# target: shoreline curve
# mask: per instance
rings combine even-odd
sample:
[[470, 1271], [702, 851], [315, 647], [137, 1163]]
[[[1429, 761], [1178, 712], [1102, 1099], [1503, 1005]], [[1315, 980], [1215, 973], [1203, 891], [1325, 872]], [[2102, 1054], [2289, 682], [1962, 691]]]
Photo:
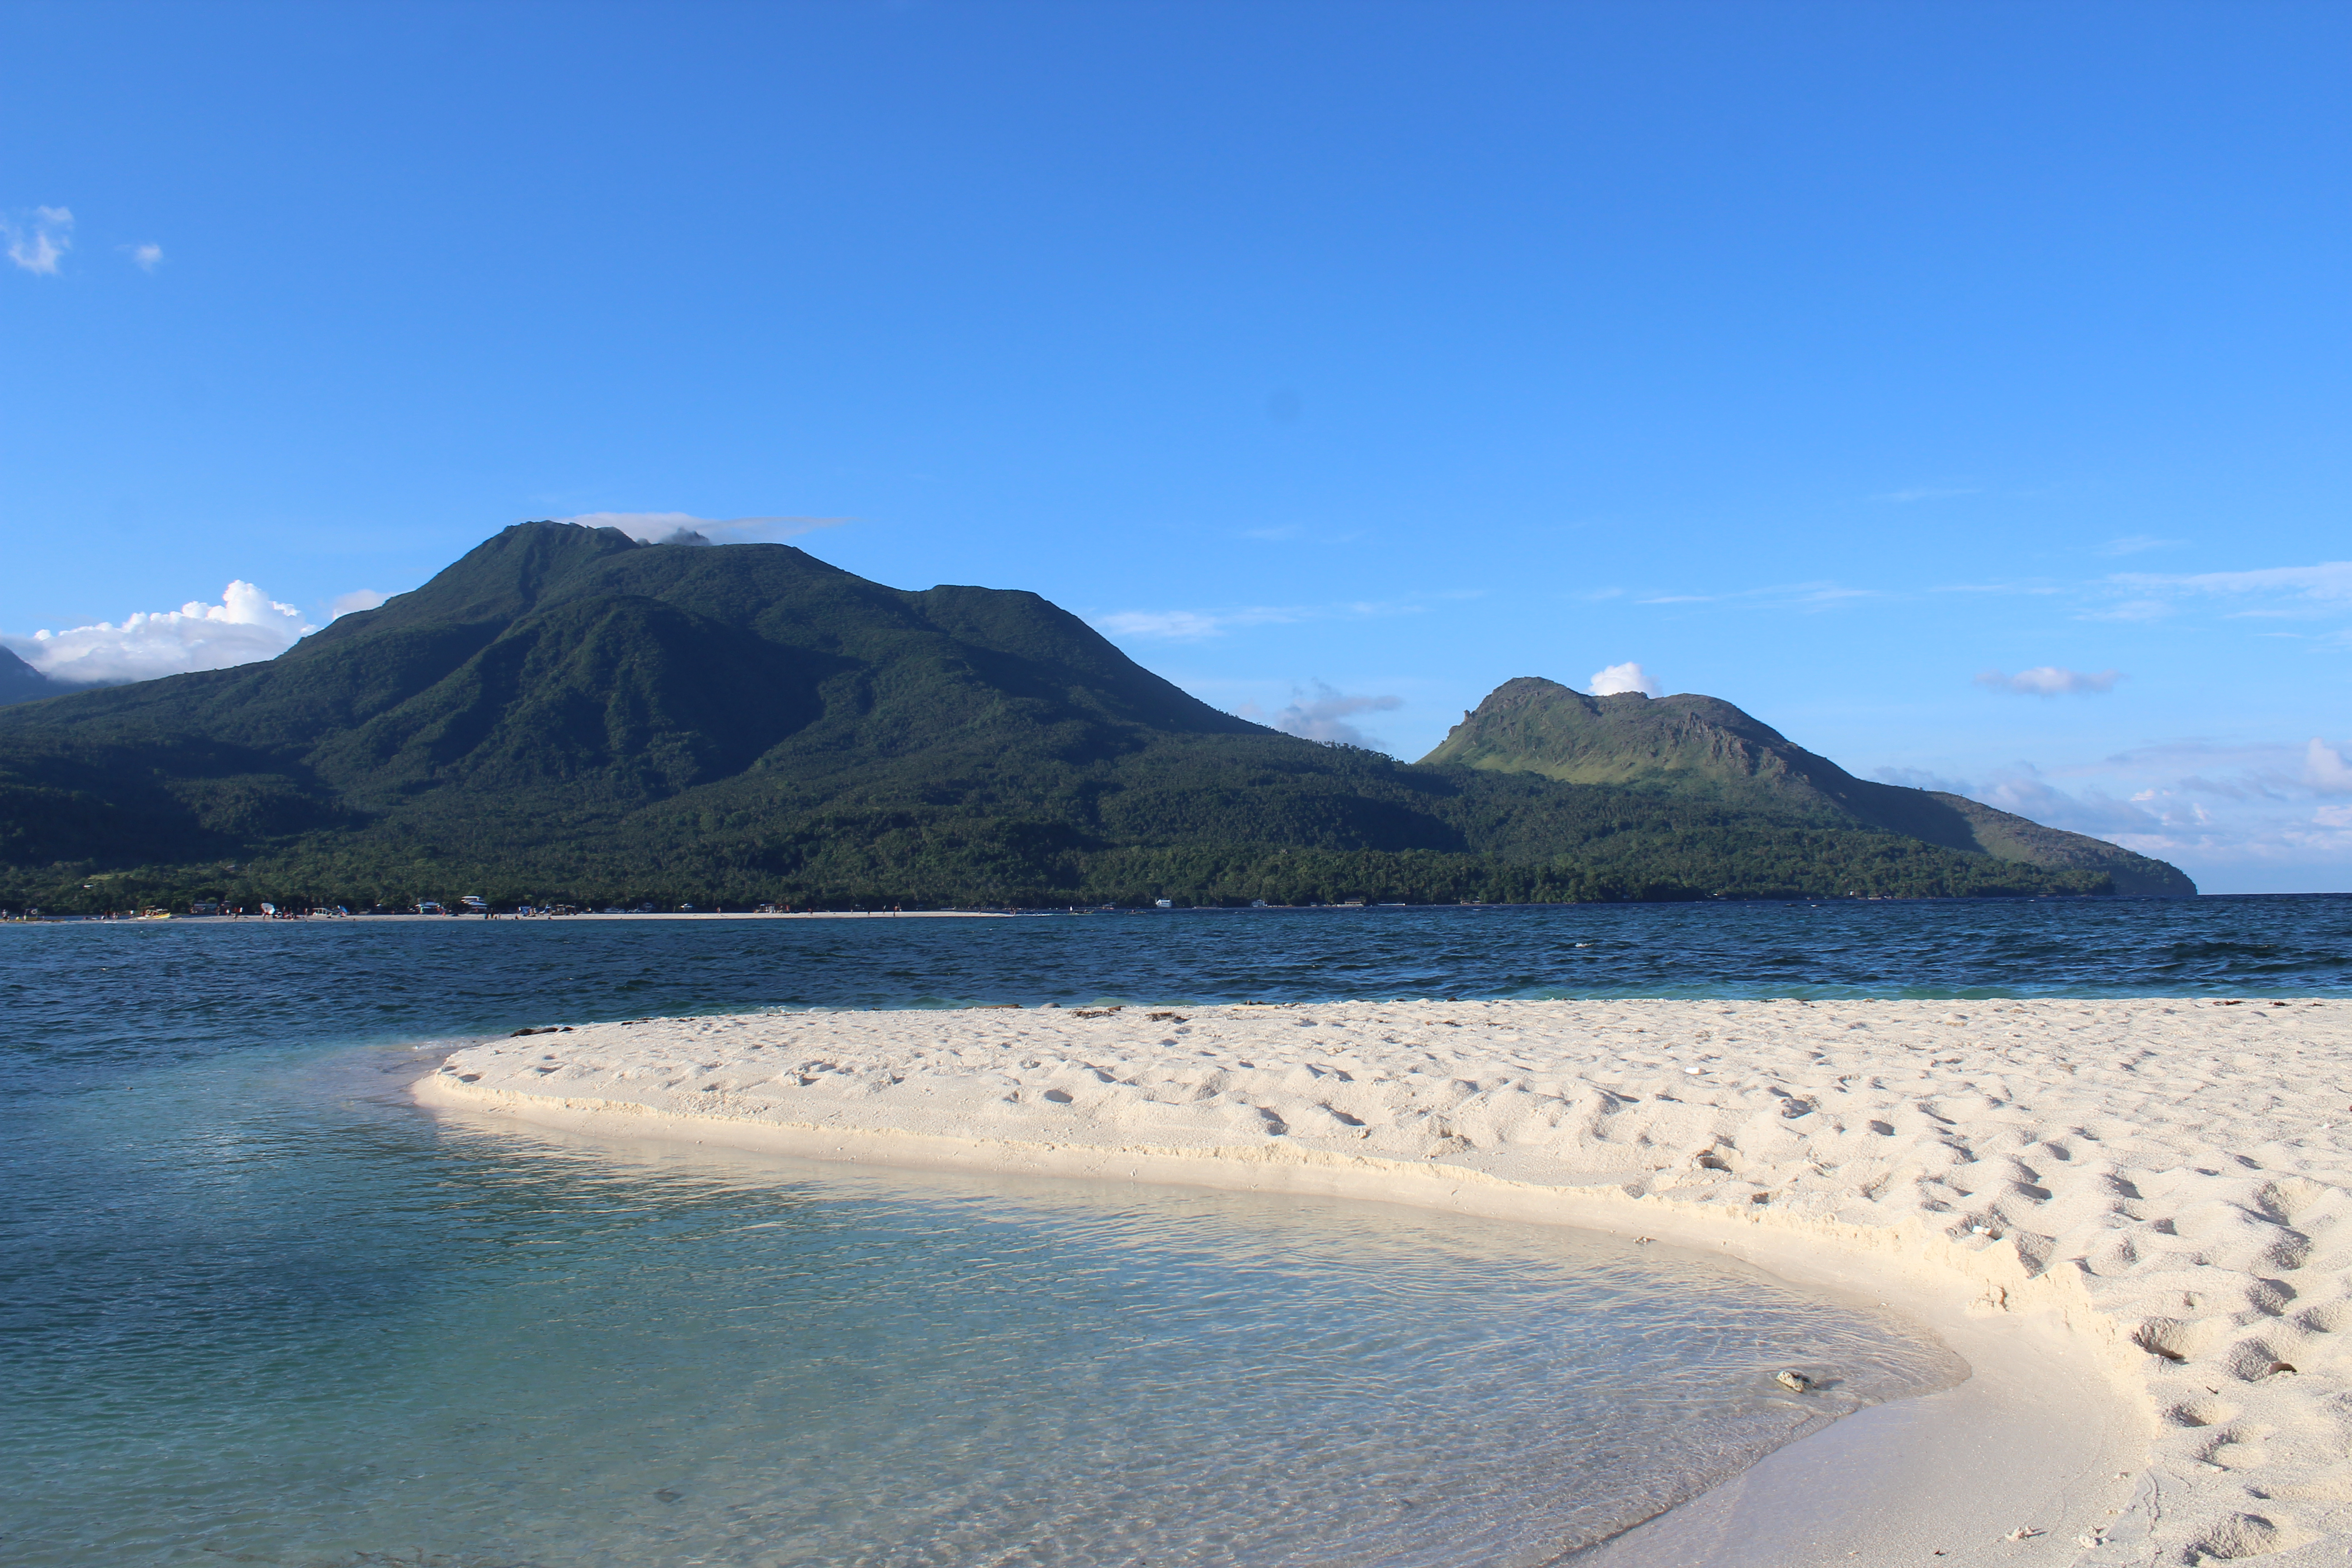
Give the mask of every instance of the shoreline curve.
[[[2333, 1409], [2344, 1384], [2326, 1341], [2352, 1322], [2352, 1281], [2325, 1231], [2345, 1203], [2332, 1126], [2286, 1171], [2279, 1126], [2252, 1139], [2218, 1100], [2208, 1116], [2132, 1091], [2157, 1062], [2237, 1047], [2230, 1072], [2284, 1080], [2352, 1041], [2352, 1005], [2313, 1004], [2290, 1020], [2190, 1002], [1386, 1002], [1274, 1006], [791, 1013], [582, 1026], [460, 1048], [412, 1088], [422, 1105], [553, 1129], [898, 1168], [1087, 1177], [1342, 1197], [1649, 1238], [1747, 1262], [1810, 1289], [1885, 1305], [1924, 1325], [1972, 1368], [1958, 1387], [1847, 1415], [1699, 1496], [1574, 1558], [1595, 1568], [1790, 1568], [1853, 1562], [2151, 1563], [2334, 1552], [2352, 1480]], [[2259, 1256], [2221, 1257], [2232, 1235]]]

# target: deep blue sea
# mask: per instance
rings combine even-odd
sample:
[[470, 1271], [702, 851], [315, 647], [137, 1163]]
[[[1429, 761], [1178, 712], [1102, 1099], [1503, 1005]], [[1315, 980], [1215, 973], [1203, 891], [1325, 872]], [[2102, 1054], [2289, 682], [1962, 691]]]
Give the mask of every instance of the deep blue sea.
[[[176, 922], [0, 926], [0, 1559], [13, 1565], [251, 1563], [301, 1564], [1541, 1563], [1686, 1496], [1840, 1408], [1930, 1389], [1954, 1374], [1948, 1356], [1864, 1303], [1823, 1301], [1717, 1261], [1561, 1232], [1343, 1204], [1089, 1184], [912, 1176], [491, 1131], [419, 1113], [401, 1087], [447, 1045], [542, 1023], [767, 1008], [1412, 996], [1675, 995], [2307, 994], [2345, 990], [2352, 965], [2352, 898], [1192, 912], [963, 920]], [[1769, 1382], [1787, 1364], [1820, 1370], [1833, 1394], [1808, 1406]]]

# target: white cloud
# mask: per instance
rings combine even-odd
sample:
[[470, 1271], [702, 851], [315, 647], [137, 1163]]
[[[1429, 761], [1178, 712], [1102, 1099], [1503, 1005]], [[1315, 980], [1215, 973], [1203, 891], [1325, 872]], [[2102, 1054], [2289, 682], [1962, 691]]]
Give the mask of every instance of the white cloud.
[[1312, 696], [1297, 690], [1291, 704], [1271, 716], [1253, 703], [1243, 704], [1239, 716], [1268, 724], [1286, 733], [1321, 742], [1380, 749], [1383, 742], [1347, 721], [1363, 712], [1393, 710], [1402, 705], [1402, 698], [1392, 695], [1370, 696], [1346, 694], [1318, 679]]
[[29, 637], [0, 636], [0, 641], [45, 675], [71, 683], [120, 683], [190, 671], [219, 668], [275, 658], [312, 629], [295, 606], [272, 600], [257, 585], [241, 580], [229, 582], [217, 605], [193, 600], [175, 611], [132, 614], [122, 624], [102, 623], [55, 632], [44, 628]]
[[1662, 685], [1646, 673], [1638, 662], [1630, 661], [1607, 667], [1596, 672], [1589, 679], [1588, 689], [1591, 695], [1603, 696], [1636, 692], [1654, 698], [1664, 695]]
[[29, 219], [0, 218], [0, 237], [6, 240], [6, 253], [10, 260], [26, 271], [42, 275], [57, 275], [63, 254], [71, 247], [72, 212], [63, 207], [37, 206]]
[[1305, 525], [1294, 523], [1238, 531], [1238, 537], [1255, 541], [1278, 542], [1297, 542], [1327, 546], [1352, 543], [1362, 536], [1358, 532], [1326, 534], [1310, 534]]
[[[1954, 792], [2039, 823], [2104, 838], [2117, 839], [2130, 835], [2161, 833], [2180, 813], [2167, 813], [2131, 800], [2120, 800], [2098, 788], [2070, 795], [2050, 784], [2028, 763], [2004, 771], [1977, 787]], [[2201, 821], [2205, 808], [2193, 803], [2188, 807], [2185, 821]]]
[[1896, 504], [1910, 504], [1923, 501], [1954, 498], [1976, 494], [1978, 490], [1972, 488], [1950, 488], [1916, 487], [1871, 496], [1869, 500], [1875, 502]]
[[1885, 597], [1881, 590], [1848, 587], [1832, 583], [1797, 584], [1783, 591], [1783, 604], [1803, 607], [1825, 607], [1856, 600]]
[[163, 259], [163, 247], [154, 243], [147, 243], [124, 247], [129, 253], [133, 263], [145, 271], [152, 273]]
[[2274, 769], [2301, 752], [2296, 747], [2266, 741], [2222, 742], [2191, 739], [2154, 742], [2111, 754], [2094, 768], [2163, 768], [2184, 763], [2201, 765], [2227, 763], [2265, 765]]
[[1881, 590], [1848, 587], [1829, 580], [1774, 585], [1716, 594], [1668, 594], [1646, 595], [1634, 601], [1643, 605], [1748, 602], [1769, 608], [1827, 609], [1860, 600], [1885, 597]]
[[1975, 678], [1975, 683], [1993, 689], [2047, 698], [2063, 694], [2108, 693], [2124, 675], [2114, 668], [2097, 672], [2081, 672], [2059, 667], [2044, 666], [2021, 670], [2011, 676], [1996, 669], [1984, 671]]
[[1906, 767], [1882, 767], [1875, 774], [1877, 781], [1903, 787], [1968, 795], [1973, 787], [1969, 783], [1946, 778], [1930, 771]]
[[1284, 625], [1345, 617], [1365, 617], [1423, 613], [1421, 605], [1358, 602], [1349, 604], [1314, 605], [1256, 605], [1211, 610], [1125, 611], [1087, 615], [1088, 622], [1108, 636], [1200, 641], [1234, 629], [1265, 625]]
[[772, 542], [856, 521], [850, 517], [768, 516], [709, 519], [677, 511], [652, 512], [598, 511], [555, 520], [585, 527], [614, 527], [645, 542], [718, 544], [759, 542]]
[[2188, 574], [2118, 574], [2107, 579], [2110, 584], [2139, 594], [2203, 595], [2225, 597], [2273, 597], [2315, 608], [2352, 604], [2352, 562], [2326, 562], [2309, 565]]
[[1880, 768], [1874, 777], [1886, 784], [1958, 795], [2043, 824], [2105, 838], [2135, 832], [2158, 832], [2165, 826], [2165, 816], [2147, 805], [2160, 792], [2144, 791], [2122, 801], [2095, 787], [2075, 795], [2051, 784], [2043, 770], [2028, 762], [1996, 769], [1989, 778], [1976, 782], [1942, 776], [1925, 770], [1903, 767]]
[[2314, 737], [2308, 743], [2305, 763], [2302, 782], [2314, 790], [2329, 794], [2352, 793], [2352, 766], [2348, 766], [2340, 752], [2325, 744], [2321, 739]]
[[2087, 619], [2145, 623], [2158, 620], [2175, 613], [2175, 606], [2166, 601], [2148, 598], [2140, 598], [2127, 601], [2104, 609], [2082, 611], [2082, 618]]
[[1096, 626], [1109, 636], [1160, 638], [1173, 640], [1196, 640], [1221, 635], [1228, 626], [1237, 623], [1234, 616], [1180, 610], [1118, 612], [1094, 617]]
[[2351, 748], [2317, 740], [2292, 744], [2252, 741], [2215, 742], [2189, 739], [2155, 743], [2094, 760], [2045, 768], [2025, 761], [1988, 768], [1960, 780], [1908, 768], [1881, 768], [1874, 776], [1887, 783], [1948, 790], [2045, 824], [2090, 835], [2181, 866], [2209, 891], [2328, 890], [2352, 888]]
[[2146, 535], [2129, 535], [2111, 539], [2097, 549], [2097, 553], [2108, 556], [2120, 556], [2157, 550], [2182, 548], [2189, 542], [2183, 540], [2157, 538]]
[[339, 596], [331, 603], [331, 619], [354, 613], [373, 609], [387, 602], [390, 595], [375, 590], [363, 588], [354, 590]]

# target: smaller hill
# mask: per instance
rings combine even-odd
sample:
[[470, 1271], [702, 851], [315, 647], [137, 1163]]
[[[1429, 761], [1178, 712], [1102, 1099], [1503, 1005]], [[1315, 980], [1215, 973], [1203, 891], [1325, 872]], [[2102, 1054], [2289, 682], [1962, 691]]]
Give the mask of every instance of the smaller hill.
[[2096, 838], [2049, 827], [1953, 794], [1906, 788], [1857, 778], [1727, 702], [1696, 693], [1654, 699], [1636, 692], [1594, 697], [1541, 678], [1517, 678], [1496, 689], [1421, 763], [1507, 773], [1532, 773], [1564, 783], [1631, 788], [1656, 795], [1820, 823], [1879, 828], [1967, 854], [2043, 868], [2104, 870], [2121, 894], [2193, 896], [2195, 884], [2175, 868]]

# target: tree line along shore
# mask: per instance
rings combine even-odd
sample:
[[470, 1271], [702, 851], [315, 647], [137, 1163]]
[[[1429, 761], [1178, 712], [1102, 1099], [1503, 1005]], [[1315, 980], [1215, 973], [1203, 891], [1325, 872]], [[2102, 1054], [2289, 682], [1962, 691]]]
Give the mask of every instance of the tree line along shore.
[[412, 593], [343, 617], [267, 662], [0, 705], [0, 907], [85, 914], [205, 902], [320, 909], [406, 906], [461, 888], [499, 905], [1022, 908], [1195, 906], [2194, 894], [2177, 868], [1953, 795], [1859, 779], [1725, 701], [1701, 696], [1591, 696], [1533, 676], [1505, 681], [1419, 763], [1285, 734], [1213, 709], [1139, 666], [1082, 621], [1031, 593], [950, 585], [907, 592], [860, 579], [786, 545], [644, 545], [614, 530], [539, 522], [507, 529]]

